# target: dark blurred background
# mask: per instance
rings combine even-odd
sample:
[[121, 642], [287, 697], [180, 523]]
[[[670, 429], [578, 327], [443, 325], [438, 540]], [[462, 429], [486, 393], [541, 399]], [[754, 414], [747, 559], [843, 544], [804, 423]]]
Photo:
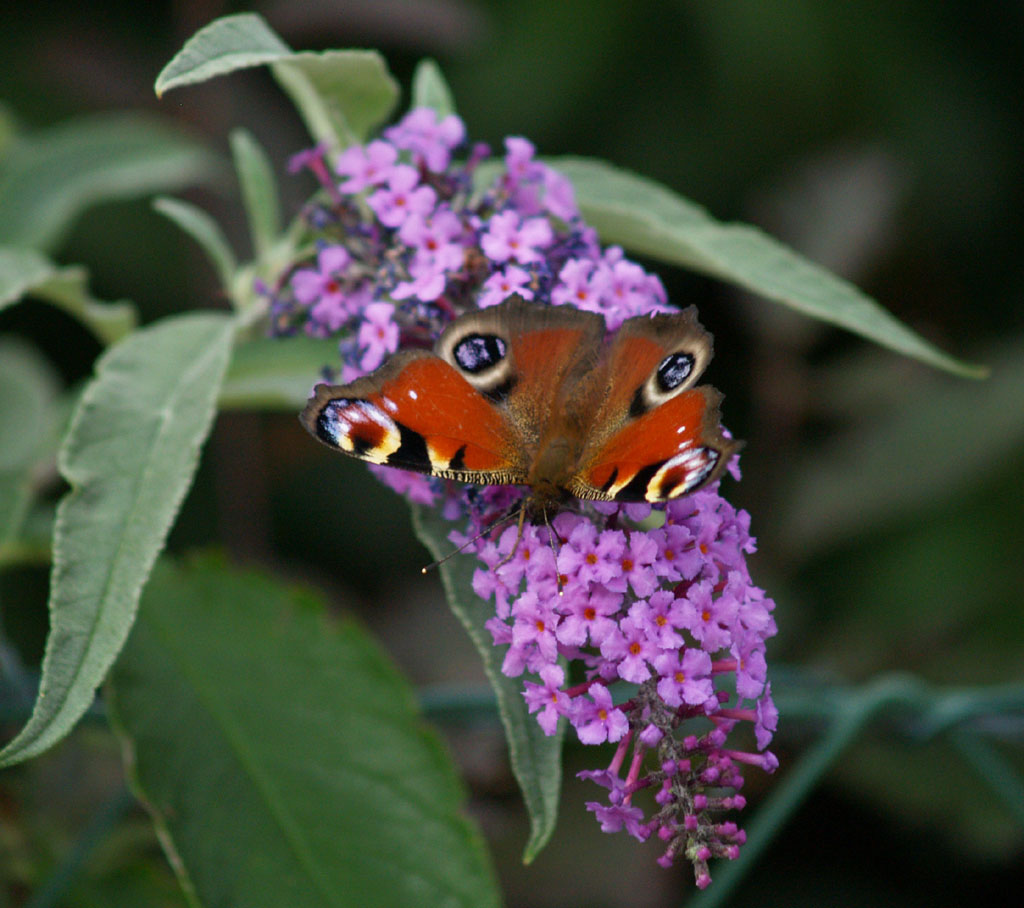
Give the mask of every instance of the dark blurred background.
[[[470, 136], [498, 148], [509, 133], [528, 136], [543, 154], [591, 154], [657, 179], [727, 220], [751, 221], [862, 287], [894, 314], [950, 353], [993, 367], [989, 381], [974, 382], [942, 374], [711, 280], [652, 263], [679, 304], [696, 303], [717, 344], [708, 378], [726, 394], [725, 421], [746, 442], [742, 483], [729, 482], [726, 495], [751, 512], [760, 547], [751, 570], [779, 606], [770, 659], [836, 681], [860, 682], [886, 671], [907, 671], [938, 685], [985, 685], [1023, 679], [1024, 625], [1020, 596], [1024, 539], [1024, 275], [1020, 245], [1024, 155], [1020, 94], [1024, 5], [985, 2], [820, 4], [803, 0], [626, 3], [471, 0], [300, 0], [239, 6], [210, 3], [51, 2], [6, 8], [0, 33], [0, 99], [25, 131], [41, 129], [87, 112], [144, 108], [173, 119], [226, 156], [228, 131], [239, 124], [252, 131], [278, 164], [289, 217], [311, 187], [284, 173], [284, 161], [307, 141], [297, 118], [267, 72], [249, 71], [154, 98], [152, 81], [187, 37], [219, 14], [256, 9], [295, 49], [378, 47], [407, 91], [415, 61], [432, 55], [445, 71]], [[438, 582], [418, 573], [428, 557], [411, 533], [404, 505], [353, 464], [311, 443], [291, 414], [223, 414], [171, 542], [175, 551], [220, 544], [239, 562], [264, 564], [327, 589], [339, 607], [358, 611], [416, 683], [480, 681], [477, 659], [444, 605]], [[772, 905], [954, 905], [1024, 887], [1021, 830], [997, 798], [941, 742], [920, 746], [894, 721], [861, 737], [777, 840], [736, 896]], [[594, 794], [569, 778], [556, 840], [530, 869], [517, 863], [526, 828], [496, 730], [449, 733], [513, 906], [656, 906], [680, 904], [691, 885], [685, 868], [666, 873], [653, 865], [656, 849], [601, 833], [581, 802]], [[0, 778], [0, 898], [0, 906], [23, 904], [26, 880], [46, 878], [119, 778], [117, 756], [99, 724], [88, 723], [52, 753]], [[54, 257], [89, 267], [96, 296], [133, 299], [146, 321], [187, 308], [222, 306], [211, 270], [189, 241], [139, 200], [98, 206], [82, 217]], [[141, 814], [87, 863], [67, 905], [84, 905], [110, 879], [183, 905]], [[89, 333], [40, 304], [0, 312], [0, 333], [20, 334], [48, 353], [70, 384], [86, 376], [100, 348]], [[45, 633], [45, 568], [0, 576], [5, 631], [30, 665], [39, 658]], [[215, 214], [244, 255], [246, 234], [235, 187], [227, 183], [189, 195]], [[815, 739], [816, 726], [782, 716], [776, 749], [786, 770]], [[750, 812], [771, 782], [749, 773]], [[593, 763], [595, 754], [569, 749], [571, 771]], [[1019, 736], [1001, 755], [1023, 769]]]

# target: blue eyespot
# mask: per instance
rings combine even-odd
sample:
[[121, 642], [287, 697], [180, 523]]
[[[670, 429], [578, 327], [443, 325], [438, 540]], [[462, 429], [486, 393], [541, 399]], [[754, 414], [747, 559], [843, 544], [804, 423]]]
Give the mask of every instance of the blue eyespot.
[[500, 337], [496, 335], [470, 334], [459, 341], [454, 347], [452, 353], [454, 360], [463, 371], [472, 374], [477, 374], [493, 367], [502, 361], [506, 357], [507, 349], [505, 341]]
[[657, 381], [660, 390], [665, 393], [670, 392], [681, 385], [692, 372], [695, 360], [693, 354], [678, 352], [666, 356], [659, 365], [657, 371]]

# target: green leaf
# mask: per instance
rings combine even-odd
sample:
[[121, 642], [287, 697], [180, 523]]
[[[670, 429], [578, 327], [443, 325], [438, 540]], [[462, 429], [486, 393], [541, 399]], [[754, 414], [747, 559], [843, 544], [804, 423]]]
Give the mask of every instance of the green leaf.
[[3, 379], [0, 383], [0, 566], [49, 563], [52, 531], [53, 506], [39, 497], [40, 490], [47, 487], [55, 471], [56, 453], [77, 395], [61, 392], [61, 379], [51, 364], [34, 348], [14, 337], [0, 337], [0, 361], [3, 365]]
[[714, 276], [803, 313], [844, 328], [891, 349], [934, 366], [965, 377], [982, 378], [988, 374], [988, 368], [956, 360], [919, 336], [854, 286], [808, 260], [751, 225], [718, 223], [703, 209], [660, 184], [600, 161], [568, 157], [552, 159], [548, 162], [572, 181], [579, 206], [586, 220], [597, 229], [603, 243], [618, 243], [636, 252]]
[[374, 51], [350, 50], [334, 50], [321, 53], [304, 52], [273, 64], [272, 70], [280, 85], [290, 96], [313, 139], [333, 150], [364, 142], [373, 130], [387, 119], [397, 103], [399, 88], [380, 54]]
[[56, 404], [61, 383], [54, 369], [34, 348], [16, 338], [0, 336], [0, 361], [3, 365], [3, 379], [0, 383], [0, 565], [10, 564], [25, 554], [22, 535], [32, 505], [37, 468], [43, 451], [54, 434], [58, 411]]
[[167, 197], [161, 197], [153, 201], [153, 208], [175, 223], [181, 230], [189, 235], [203, 250], [217, 274], [222, 288], [230, 291], [237, 266], [234, 254], [223, 232], [217, 222], [205, 211], [187, 202]]
[[465, 794], [439, 737], [421, 722], [411, 689], [361, 627], [352, 621], [330, 621], [321, 602], [252, 572], [232, 571], [209, 559], [178, 569], [159, 567], [145, 594], [138, 622], [113, 675], [111, 713], [126, 745], [134, 787], [155, 818], [170, 860], [195, 904], [261, 906], [496, 906], [499, 902], [492, 871], [479, 833], [461, 812]]
[[195, 472], [200, 448], [212, 425], [216, 398], [229, 356], [235, 324], [230, 317], [209, 313], [171, 318], [131, 335], [99, 359], [96, 375], [82, 395], [57, 462], [71, 489], [59, 506], [54, 535], [54, 555], [50, 599], [50, 632], [44, 657], [40, 693], [29, 723], [0, 754], [0, 766], [34, 757], [65, 735], [92, 702], [94, 691], [121, 648], [134, 619], [138, 597]]
[[158, 95], [171, 88], [199, 82], [244, 68], [270, 64], [275, 77], [291, 98], [314, 140], [334, 149], [364, 141], [373, 129], [387, 118], [397, 102], [398, 85], [388, 71], [385, 61], [378, 52], [359, 50], [334, 50], [323, 52], [292, 52], [257, 14], [246, 13], [218, 19], [194, 35], [159, 75], [155, 87]]
[[[490, 633], [484, 625], [494, 614], [494, 608], [475, 594], [471, 584], [476, 562], [470, 555], [460, 554], [447, 559], [439, 568], [450, 608], [464, 626], [481, 656], [487, 676], [495, 693], [509, 748], [511, 765], [521, 789], [531, 822], [531, 833], [524, 851], [524, 862], [529, 863], [536, 857], [550, 838], [556, 823], [562, 771], [561, 756], [565, 727], [562, 721], [555, 736], [546, 736], [533, 716], [529, 714], [522, 693], [522, 679], [509, 678], [500, 671], [505, 651], [495, 647]], [[450, 556], [454, 547], [447, 537], [453, 526], [432, 509], [412, 506], [414, 532], [437, 560]]]
[[217, 178], [223, 168], [212, 154], [170, 122], [148, 114], [135, 112], [98, 114], [77, 119], [16, 141], [0, 172], [0, 244], [53, 251], [82, 210], [101, 202], [144, 196], [160, 191], [171, 191]]
[[23, 468], [34, 463], [40, 447], [50, 434], [54, 417], [53, 405], [60, 391], [60, 379], [51, 365], [36, 349], [18, 338], [0, 335], [0, 360], [3, 364], [3, 380], [0, 384], [0, 471]]
[[436, 110], [439, 120], [456, 112], [453, 96], [438, 64], [433, 59], [424, 59], [419, 62], [413, 74], [411, 108], [428, 107]]
[[32, 487], [30, 474], [25, 470], [1, 469], [0, 474], [0, 568], [16, 563], [26, 555], [22, 543], [23, 528], [28, 516], [32, 500]]
[[259, 338], [237, 346], [226, 378], [221, 390], [219, 406], [228, 409], [266, 409], [293, 410], [297, 413], [307, 402], [313, 386], [320, 377], [322, 366], [338, 366], [338, 349], [336, 340], [296, 336], [287, 338]]
[[18, 301], [35, 287], [43, 283], [51, 277], [56, 270], [56, 266], [43, 255], [33, 250], [20, 248], [0, 247], [0, 309]]
[[160, 72], [154, 87], [157, 95], [162, 96], [167, 90], [185, 85], [199, 83], [237, 70], [259, 66], [288, 56], [293, 52], [267, 24], [262, 17], [254, 13], [241, 13], [220, 18], [210, 23], [195, 34]]
[[0, 247], [0, 309], [17, 302], [26, 295], [51, 303], [76, 318], [93, 331], [99, 340], [106, 344], [115, 342], [133, 329], [136, 322], [135, 306], [127, 302], [110, 303], [98, 301], [87, 292], [88, 275], [85, 269], [77, 266], [58, 267], [43, 255], [31, 249]]
[[255, 257], [260, 260], [266, 255], [276, 240], [281, 229], [277, 184], [272, 167], [265, 153], [250, 132], [237, 128], [230, 134], [231, 147], [245, 207]]

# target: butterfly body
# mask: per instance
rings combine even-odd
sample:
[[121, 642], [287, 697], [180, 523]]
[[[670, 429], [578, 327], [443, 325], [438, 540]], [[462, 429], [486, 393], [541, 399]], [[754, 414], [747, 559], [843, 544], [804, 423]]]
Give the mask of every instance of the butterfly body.
[[661, 501], [694, 491], [718, 478], [739, 444], [721, 434], [718, 415], [719, 393], [710, 387], [694, 385], [711, 357], [710, 336], [698, 325], [694, 308], [677, 314], [633, 317], [609, 335], [602, 316], [564, 306], [547, 306], [512, 297], [500, 305], [462, 315], [444, 330], [433, 350], [400, 351], [375, 372], [346, 385], [319, 385], [300, 418], [308, 430], [327, 445], [364, 460], [476, 484], [529, 486], [532, 512], [555, 510], [571, 497], [611, 501]]

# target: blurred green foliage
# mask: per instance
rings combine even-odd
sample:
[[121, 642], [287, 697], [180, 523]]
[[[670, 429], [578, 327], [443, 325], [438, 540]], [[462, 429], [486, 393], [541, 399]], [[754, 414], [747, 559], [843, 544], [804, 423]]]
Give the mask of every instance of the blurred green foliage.
[[[966, 384], [691, 274], [659, 269], [673, 300], [697, 305], [717, 344], [709, 378], [727, 394], [726, 421], [746, 443], [743, 480], [726, 493], [751, 511], [761, 549], [751, 568], [778, 604], [774, 659], [854, 682], [884, 671], [910, 671], [939, 686], [1021, 680], [1024, 626], [1018, 601], [1024, 533], [1024, 331], [1020, 242], [1024, 156], [1018, 97], [1024, 10], [1010, 4], [944, 3], [681, 2], [400, 0], [384, 6], [367, 0], [348, 4], [269, 3], [258, 8], [292, 47], [377, 47], [407, 88], [414, 62], [427, 54], [440, 62], [471, 136], [498, 145], [506, 134], [526, 135], [546, 154], [592, 154], [656, 179], [708, 207], [718, 218], [750, 220], [862, 287], [900, 318], [953, 354], [994, 367], [990, 381]], [[457, 636], [434, 581], [421, 581], [418, 568], [430, 558], [413, 539], [405, 507], [358, 468], [308, 443], [290, 416], [224, 416], [171, 541], [175, 551], [225, 539], [233, 559], [276, 564], [349, 597], [417, 682], [475, 678], [474, 655], [440, 664], [426, 658], [430, 640]], [[745, 884], [740, 894], [771, 904], [951, 905], [1022, 887], [1021, 829], [958, 757], [932, 742], [926, 751], [898, 721], [849, 750]], [[230, 129], [245, 125], [269, 151], [277, 171], [304, 142], [302, 126], [264, 72], [242, 73], [156, 100], [151, 85], [163, 64], [212, 13], [195, 4], [51, 3], [19, 9], [18, 21], [0, 33], [1, 95], [9, 121], [34, 132], [86, 113], [140, 108], [172, 116], [224, 154]], [[517, 798], [492, 739], [451, 732], [495, 848], [509, 905], [679, 905], [690, 883], [658, 869], [628, 841], [602, 836], [570, 787], [561, 814], [566, 829], [528, 871], [516, 866], [523, 833]], [[24, 905], [74, 847], [91, 841], [90, 818], [118, 796], [121, 782], [91, 724], [53, 752], [0, 779], [0, 905]], [[98, 299], [132, 298], [146, 323], [163, 314], [217, 303], [215, 276], [188, 240], [139, 200], [119, 200], [88, 209], [52, 251], [58, 264], [87, 263]], [[147, 825], [132, 823], [93, 853], [61, 905], [181, 904]], [[87, 375], [98, 348], [88, 333], [39, 303], [0, 312], [0, 332], [30, 341], [73, 385]], [[0, 573], [6, 660], [35, 664], [45, 625], [44, 569]], [[213, 211], [238, 249], [247, 242], [241, 204], [226, 181], [192, 198]], [[813, 741], [815, 725], [783, 714], [777, 745], [785, 767]], [[557, 869], [569, 861], [590, 888], [560, 890]], [[282, 178], [288, 216], [310, 186]], [[359, 528], [343, 545], [324, 528], [331, 524]]]

